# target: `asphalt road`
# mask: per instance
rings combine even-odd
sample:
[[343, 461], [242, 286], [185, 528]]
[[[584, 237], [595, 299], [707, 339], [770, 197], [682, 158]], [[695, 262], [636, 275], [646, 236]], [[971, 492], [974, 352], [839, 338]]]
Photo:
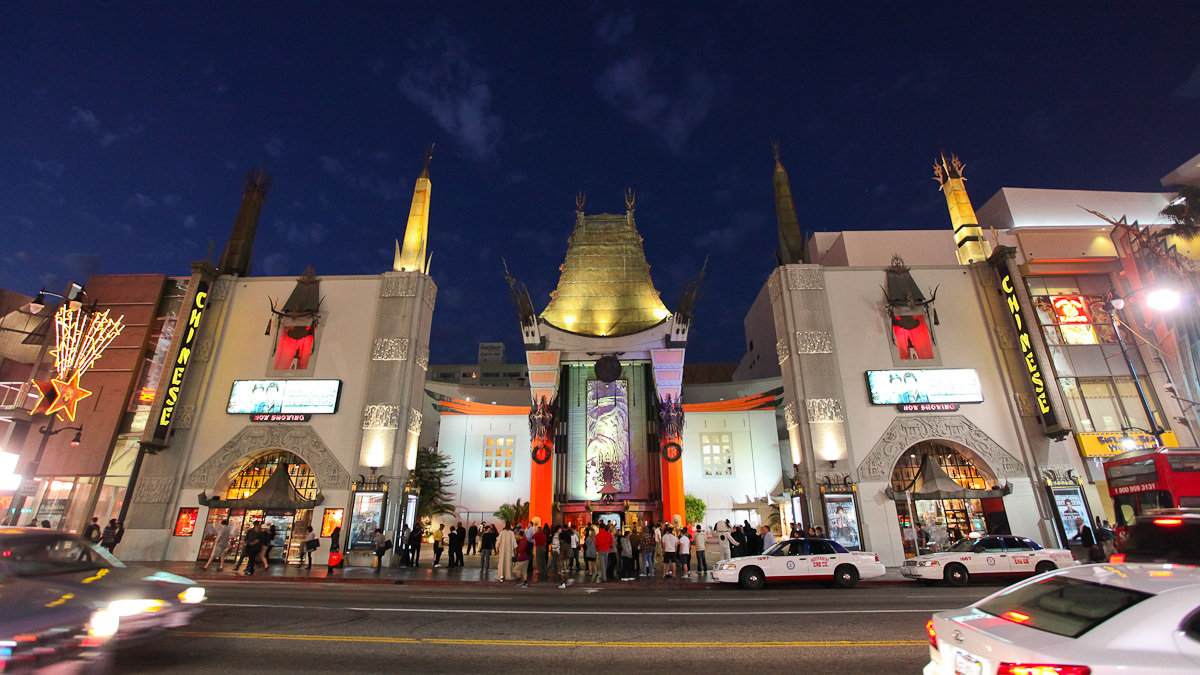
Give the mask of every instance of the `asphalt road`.
[[953, 588], [907, 585], [839, 590], [815, 586], [796, 586], [749, 593], [733, 587], [689, 590], [643, 589], [617, 584], [604, 588], [395, 586], [324, 583], [270, 583], [220, 582], [208, 584], [208, 611], [187, 627], [151, 644], [121, 652], [115, 665], [121, 673], [423, 672], [460, 673], [638, 672], [731, 673], [771, 671], [829, 673], [919, 673], [928, 655], [923, 626], [933, 611], [964, 606], [1000, 588], [992, 585]]

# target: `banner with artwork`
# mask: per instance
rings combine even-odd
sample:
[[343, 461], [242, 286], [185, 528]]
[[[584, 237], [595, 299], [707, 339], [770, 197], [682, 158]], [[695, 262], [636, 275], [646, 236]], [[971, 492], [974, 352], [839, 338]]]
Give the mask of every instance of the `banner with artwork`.
[[587, 385], [585, 491], [592, 500], [604, 495], [630, 491], [630, 442], [628, 380], [619, 380], [609, 383], [598, 380], [588, 380]]

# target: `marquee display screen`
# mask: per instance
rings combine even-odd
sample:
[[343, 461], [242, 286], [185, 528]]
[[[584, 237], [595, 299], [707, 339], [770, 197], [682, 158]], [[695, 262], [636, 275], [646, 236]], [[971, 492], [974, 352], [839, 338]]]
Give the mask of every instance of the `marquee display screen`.
[[240, 380], [234, 382], [227, 410], [228, 414], [287, 413], [331, 414], [337, 412], [341, 380]]
[[898, 370], [866, 371], [872, 405], [890, 405], [916, 403], [978, 403], [984, 401], [977, 372], [973, 369], [939, 369], [935, 370]]

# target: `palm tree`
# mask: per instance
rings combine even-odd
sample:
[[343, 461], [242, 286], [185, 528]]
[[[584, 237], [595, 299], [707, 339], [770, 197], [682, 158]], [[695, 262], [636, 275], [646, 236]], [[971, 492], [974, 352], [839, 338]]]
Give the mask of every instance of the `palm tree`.
[[502, 505], [493, 515], [510, 525], [527, 521], [529, 516], [529, 502], [523, 503], [519, 497], [515, 503], [507, 503]]
[[1159, 214], [1171, 221], [1172, 225], [1160, 231], [1159, 236], [1167, 236], [1174, 235], [1186, 240], [1190, 240], [1200, 236], [1200, 186], [1189, 186], [1182, 189], [1176, 199], [1172, 200]]

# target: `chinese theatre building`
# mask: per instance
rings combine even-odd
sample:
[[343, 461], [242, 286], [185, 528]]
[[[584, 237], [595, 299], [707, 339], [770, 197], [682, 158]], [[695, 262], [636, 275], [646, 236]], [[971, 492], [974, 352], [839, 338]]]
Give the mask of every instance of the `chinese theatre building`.
[[297, 559], [309, 526], [324, 538], [316, 556], [324, 562], [331, 536], [339, 526], [342, 550], [350, 554], [370, 548], [375, 527], [394, 531], [403, 518], [404, 490], [420, 438], [430, 330], [437, 288], [428, 274], [427, 240], [431, 185], [427, 165], [418, 178], [403, 243], [398, 242], [393, 269], [382, 274], [321, 278], [310, 268], [300, 278], [248, 277], [257, 220], [268, 192], [269, 177], [250, 174], [230, 241], [217, 267], [197, 262], [182, 302], [189, 311], [187, 325], [175, 333], [163, 391], [153, 399], [149, 425], [141, 437], [141, 465], [128, 514], [122, 553], [132, 559], [206, 560], [213, 546], [214, 527], [227, 518], [238, 536], [254, 521], [276, 529], [272, 558]]
[[519, 314], [528, 371], [527, 387], [473, 387], [432, 381], [426, 384], [440, 422], [438, 447], [452, 462], [457, 494], [457, 520], [496, 520], [492, 513], [503, 503], [529, 502], [531, 520], [569, 524], [686, 521], [684, 497], [691, 494], [707, 502], [707, 521], [745, 516], [761, 523], [759, 512], [771, 510], [770, 496], [781, 494], [782, 476], [775, 412], [779, 391], [779, 380], [689, 387], [684, 384], [685, 356], [693, 303], [700, 279], [688, 285], [674, 312], [666, 308], [653, 284], [634, 218], [633, 193], [628, 194], [626, 213], [586, 215], [580, 199], [558, 286], [539, 315], [523, 285], [508, 277]]

